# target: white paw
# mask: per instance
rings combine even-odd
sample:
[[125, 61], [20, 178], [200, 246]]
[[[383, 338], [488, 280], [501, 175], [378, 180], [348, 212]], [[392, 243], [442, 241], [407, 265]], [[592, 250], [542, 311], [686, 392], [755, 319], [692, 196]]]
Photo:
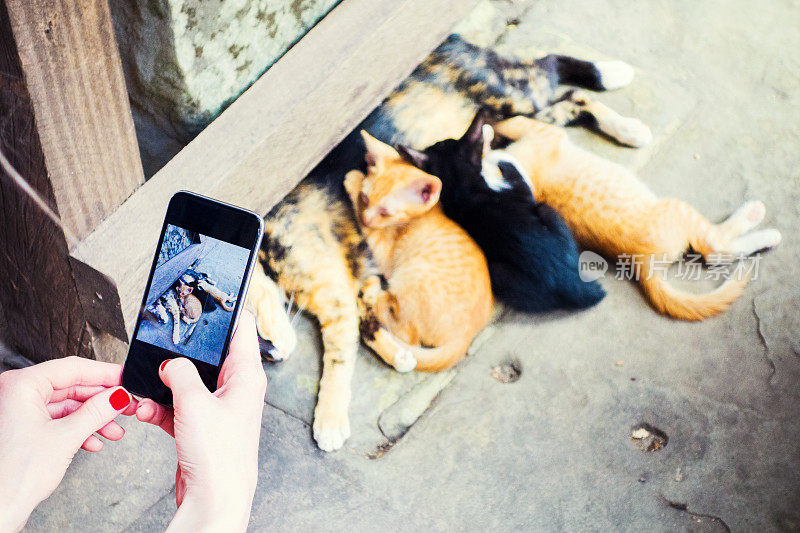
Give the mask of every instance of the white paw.
[[605, 90], [614, 90], [626, 86], [631, 83], [634, 77], [634, 69], [625, 62], [616, 60], [610, 61], [602, 61], [594, 62], [595, 68], [599, 71], [602, 85]]
[[782, 234], [776, 229], [771, 228], [748, 233], [731, 241], [731, 248], [733, 253], [738, 255], [749, 256], [756, 252], [777, 246], [782, 241]]
[[759, 224], [764, 219], [766, 212], [766, 208], [764, 203], [760, 201], [751, 201], [744, 204], [746, 211], [748, 220], [755, 225]]
[[313, 426], [313, 434], [319, 448], [326, 452], [330, 452], [341, 448], [346, 440], [350, 437], [350, 432], [349, 419], [346, 413], [342, 415], [323, 415], [317, 408], [315, 415]]
[[173, 344], [178, 345], [180, 341], [180, 339], [179, 335], [175, 334], [173, 334], [172, 338]]
[[767, 249], [775, 247], [782, 241], [782, 236], [779, 230], [772, 228], [768, 228], [754, 233], [759, 234], [758, 244], [760, 244], [760, 249]]
[[616, 122], [603, 131], [621, 143], [636, 148], [644, 146], [648, 144], [652, 141], [652, 134], [650, 128], [641, 121], [635, 118], [630, 118], [620, 117]]
[[402, 349], [395, 354], [394, 367], [398, 372], [405, 373], [414, 370], [417, 364], [417, 360], [416, 359], [410, 350]]

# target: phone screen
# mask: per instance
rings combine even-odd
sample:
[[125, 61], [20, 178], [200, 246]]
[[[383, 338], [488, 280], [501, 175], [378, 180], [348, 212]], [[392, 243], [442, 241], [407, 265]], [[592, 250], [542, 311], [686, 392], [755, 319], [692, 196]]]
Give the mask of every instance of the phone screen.
[[171, 393], [158, 376], [158, 368], [164, 360], [182, 356], [191, 359], [209, 390], [216, 390], [217, 378], [236, 324], [261, 238], [262, 228], [260, 217], [253, 213], [189, 193], [175, 194], [170, 204], [157, 248], [153, 264], [123, 373], [123, 386], [136, 395], [150, 398], [165, 405], [171, 405]]

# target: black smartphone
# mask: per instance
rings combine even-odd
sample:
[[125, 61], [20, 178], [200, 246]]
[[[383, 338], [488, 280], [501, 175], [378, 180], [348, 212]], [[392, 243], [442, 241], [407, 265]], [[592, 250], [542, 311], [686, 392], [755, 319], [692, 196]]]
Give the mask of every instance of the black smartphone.
[[173, 405], [171, 392], [158, 377], [159, 367], [165, 360], [183, 356], [193, 362], [207, 388], [213, 392], [244, 302], [247, 288], [256, 260], [263, 233], [263, 220], [256, 213], [182, 190], [171, 198], [163, 225], [122, 374], [122, 385], [135, 396], [148, 398], [167, 406]]

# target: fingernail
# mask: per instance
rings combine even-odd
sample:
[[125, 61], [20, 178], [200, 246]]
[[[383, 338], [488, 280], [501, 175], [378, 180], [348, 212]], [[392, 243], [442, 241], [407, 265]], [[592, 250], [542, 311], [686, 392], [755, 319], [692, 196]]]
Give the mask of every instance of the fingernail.
[[123, 409], [129, 405], [131, 401], [131, 398], [127, 391], [123, 388], [119, 388], [109, 397], [109, 401], [113, 409], [118, 411]]
[[163, 371], [168, 362], [172, 360], [170, 359], [166, 359], [161, 363], [159, 371]]

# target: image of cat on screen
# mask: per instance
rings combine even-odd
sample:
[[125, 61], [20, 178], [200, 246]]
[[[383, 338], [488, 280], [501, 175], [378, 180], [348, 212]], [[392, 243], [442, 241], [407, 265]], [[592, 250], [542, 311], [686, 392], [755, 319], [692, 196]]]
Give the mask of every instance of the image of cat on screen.
[[247, 265], [250, 250], [238, 246], [169, 224], [164, 235], [136, 339], [184, 356], [215, 365], [219, 362], [231, 324], [234, 309]]

